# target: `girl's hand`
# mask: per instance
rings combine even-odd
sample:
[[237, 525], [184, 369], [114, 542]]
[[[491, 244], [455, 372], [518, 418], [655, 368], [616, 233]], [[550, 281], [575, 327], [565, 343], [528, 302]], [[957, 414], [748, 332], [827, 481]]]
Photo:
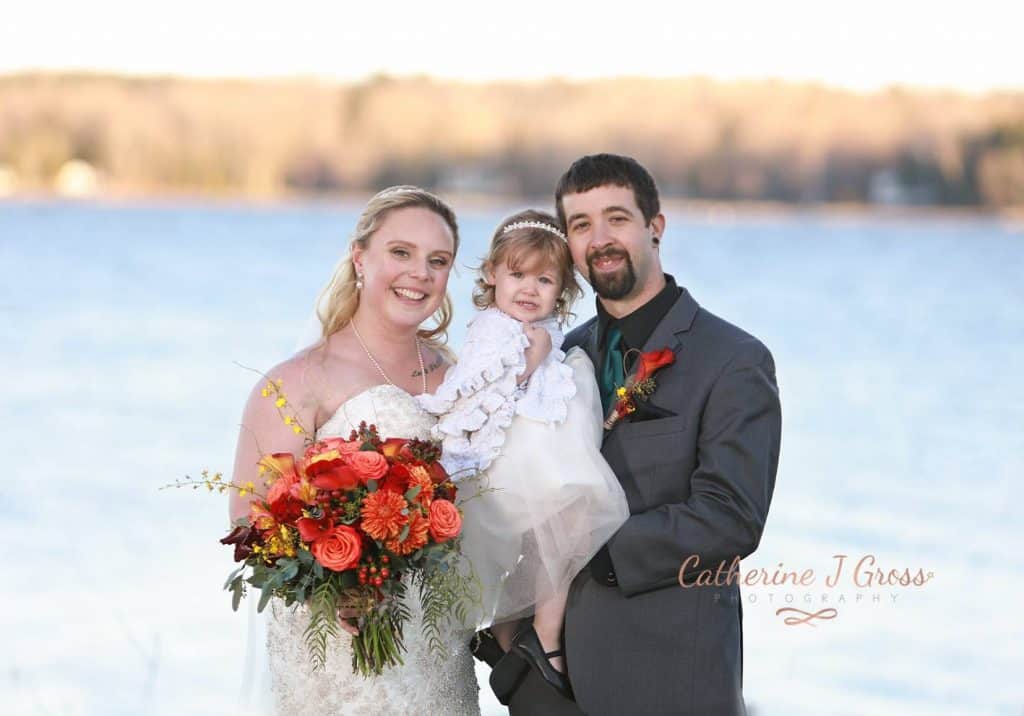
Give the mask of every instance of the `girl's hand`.
[[529, 341], [529, 345], [523, 354], [526, 360], [526, 367], [523, 373], [517, 376], [517, 382], [522, 383], [526, 381], [552, 350], [551, 334], [543, 328], [533, 326], [523, 321], [523, 330]]

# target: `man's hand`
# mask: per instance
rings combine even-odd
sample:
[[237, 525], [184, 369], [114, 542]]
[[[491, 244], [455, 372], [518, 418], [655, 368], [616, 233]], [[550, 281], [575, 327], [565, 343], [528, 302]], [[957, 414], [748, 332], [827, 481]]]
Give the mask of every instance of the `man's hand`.
[[517, 382], [522, 383], [528, 380], [532, 374], [552, 350], [551, 334], [545, 329], [531, 325], [523, 321], [523, 330], [529, 341], [529, 345], [524, 352], [526, 363], [525, 371], [517, 377]]

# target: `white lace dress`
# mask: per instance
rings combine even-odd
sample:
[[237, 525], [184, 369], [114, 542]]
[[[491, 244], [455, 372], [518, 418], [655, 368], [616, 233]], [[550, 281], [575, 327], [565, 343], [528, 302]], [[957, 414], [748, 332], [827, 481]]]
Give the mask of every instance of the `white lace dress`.
[[[303, 633], [308, 623], [308, 611], [303, 608], [293, 610], [274, 600], [268, 610], [266, 643], [269, 660], [269, 679], [274, 713], [290, 716], [378, 715], [403, 714], [448, 715], [479, 714], [478, 690], [472, 657], [468, 648], [471, 632], [452, 632], [447, 640], [450, 657], [440, 662], [429, 649], [420, 632], [421, 606], [415, 589], [409, 589], [407, 599], [413, 616], [406, 629], [404, 665], [388, 669], [380, 676], [368, 679], [352, 673], [351, 664], [351, 636], [342, 632], [330, 651], [325, 669], [314, 673], [310, 669]], [[317, 432], [317, 438], [337, 436], [346, 437], [362, 420], [376, 425], [381, 437], [429, 438], [436, 419], [421, 408], [409, 393], [393, 385], [377, 385], [346, 401]]]
[[478, 627], [529, 615], [537, 604], [567, 589], [570, 582], [630, 515], [622, 487], [600, 452], [603, 435], [601, 401], [592, 363], [583, 350], [573, 349], [567, 355], [558, 348], [564, 339], [554, 318], [536, 324], [550, 332], [554, 348], [521, 389], [516, 383], [526, 366], [524, 353], [529, 344], [520, 322], [494, 307], [481, 311], [470, 322], [458, 363], [450, 367], [436, 394], [418, 396], [419, 403], [439, 418], [431, 433], [443, 443], [442, 463], [456, 481], [479, 474], [482, 492], [474, 497], [472, 485], [460, 492], [464, 515], [462, 548], [483, 586], [483, 610], [475, 620]]

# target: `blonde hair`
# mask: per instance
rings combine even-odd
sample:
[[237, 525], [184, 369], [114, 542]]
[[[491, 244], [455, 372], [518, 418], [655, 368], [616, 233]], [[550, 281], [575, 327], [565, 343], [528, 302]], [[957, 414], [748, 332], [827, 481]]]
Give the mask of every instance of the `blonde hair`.
[[473, 304], [481, 310], [495, 305], [495, 286], [486, 281], [486, 272], [504, 263], [511, 269], [517, 270], [535, 256], [539, 256], [543, 264], [556, 268], [560, 286], [560, 293], [555, 305], [555, 314], [562, 324], [569, 320], [573, 303], [583, 294], [576, 279], [573, 261], [566, 240], [549, 229], [532, 226], [523, 226], [506, 230], [512, 224], [527, 222], [546, 224], [557, 230], [559, 226], [556, 218], [548, 213], [535, 210], [525, 210], [512, 215], [501, 222], [493, 235], [488, 255], [477, 268], [479, 273], [473, 293]]
[[[321, 324], [322, 341], [346, 326], [351, 320], [359, 305], [359, 292], [356, 287], [357, 276], [351, 252], [356, 247], [367, 249], [370, 239], [390, 212], [400, 209], [416, 207], [428, 209], [442, 218], [451, 231], [454, 241], [453, 253], [458, 253], [459, 237], [456, 217], [453, 210], [439, 197], [421, 188], [407, 185], [401, 185], [385, 189], [371, 198], [358, 219], [347, 253], [340, 259], [330, 280], [317, 299], [317, 314]], [[418, 335], [436, 347], [444, 344], [453, 313], [453, 306], [447, 291], [441, 305], [433, 317], [437, 325], [431, 329], [419, 329]]]

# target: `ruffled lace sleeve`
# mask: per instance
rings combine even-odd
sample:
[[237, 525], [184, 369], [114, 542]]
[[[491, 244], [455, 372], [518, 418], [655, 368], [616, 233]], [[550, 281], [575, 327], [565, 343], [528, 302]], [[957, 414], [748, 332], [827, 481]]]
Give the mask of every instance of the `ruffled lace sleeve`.
[[565, 354], [559, 347], [564, 342], [564, 337], [555, 319], [549, 319], [539, 324], [551, 334], [552, 350], [530, 378], [524, 394], [517, 402], [516, 413], [525, 417], [550, 424], [557, 424], [565, 421], [568, 411], [568, 402], [577, 394], [572, 368], [565, 363]]
[[479, 312], [468, 325], [466, 340], [457, 363], [450, 367], [435, 394], [419, 396], [418, 400], [425, 410], [439, 417], [432, 435], [443, 442], [442, 462], [449, 473], [457, 479], [459, 472], [485, 470], [499, 453], [504, 440], [504, 433], [516, 412], [516, 398], [520, 393], [515, 378], [525, 370], [525, 350], [529, 343], [518, 321], [493, 308]]

